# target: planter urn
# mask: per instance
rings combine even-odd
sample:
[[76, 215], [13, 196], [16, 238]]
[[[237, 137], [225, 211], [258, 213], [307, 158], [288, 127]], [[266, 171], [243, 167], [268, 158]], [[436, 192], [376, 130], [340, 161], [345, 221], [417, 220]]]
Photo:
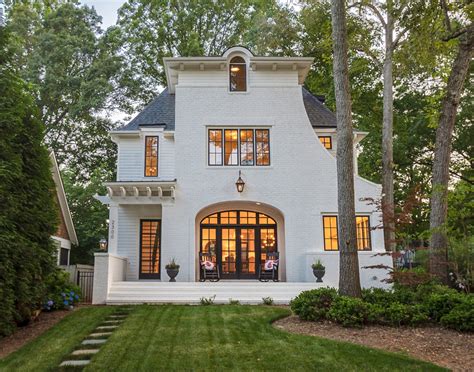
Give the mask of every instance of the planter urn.
[[178, 275], [179, 271], [179, 269], [166, 269], [168, 276], [170, 277], [169, 282], [176, 282], [175, 276], [176, 277]]
[[318, 279], [315, 281], [320, 283], [324, 281], [322, 279], [325, 274], [325, 269], [313, 269], [313, 275]]

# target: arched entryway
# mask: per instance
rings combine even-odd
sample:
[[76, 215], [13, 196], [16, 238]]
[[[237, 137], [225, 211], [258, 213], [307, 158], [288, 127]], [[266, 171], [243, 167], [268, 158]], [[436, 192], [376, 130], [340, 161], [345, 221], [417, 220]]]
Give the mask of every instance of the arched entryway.
[[200, 220], [199, 227], [200, 231], [199, 252], [211, 253], [214, 261], [219, 266], [222, 279], [256, 279], [259, 271], [259, 267], [264, 264], [267, 253], [278, 251], [278, 226], [277, 221], [266, 213], [254, 210], [234, 209], [230, 210], [223, 210], [206, 215]]

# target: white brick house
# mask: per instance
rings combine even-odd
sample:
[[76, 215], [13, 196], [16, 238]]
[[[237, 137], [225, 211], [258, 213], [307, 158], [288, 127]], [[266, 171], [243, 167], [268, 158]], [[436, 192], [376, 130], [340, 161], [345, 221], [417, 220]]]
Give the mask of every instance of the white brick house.
[[[94, 303], [160, 302], [159, 292], [169, 291], [166, 302], [173, 300], [173, 291], [204, 288], [210, 293], [221, 291], [221, 300], [239, 296], [232, 288], [240, 282], [248, 287], [237, 287], [244, 292], [253, 291], [265, 285], [265, 291], [282, 289], [289, 298], [302, 289], [317, 286], [311, 267], [315, 259], [320, 258], [326, 266], [324, 285], [338, 286], [336, 150], [337, 140], [335, 115], [320, 100], [302, 87], [313, 58], [257, 57], [243, 47], [232, 47], [220, 57], [181, 57], [164, 59], [168, 87], [127, 125], [110, 134], [118, 146], [117, 180], [106, 184], [108, 195], [97, 197], [110, 207], [108, 253], [97, 253], [94, 286]], [[372, 228], [380, 225], [381, 215], [361, 199], [380, 197], [381, 187], [354, 174], [360, 266], [381, 263], [390, 265], [390, 257], [373, 255], [384, 251], [382, 230]], [[267, 252], [279, 252], [279, 283], [259, 283], [257, 279]], [[223, 280], [219, 283], [201, 283], [200, 252], [210, 252]], [[382, 286], [386, 271], [361, 268], [362, 286]], [[173, 257], [180, 266], [177, 283], [169, 283], [165, 266]], [[245, 185], [241, 193], [235, 185], [240, 173]], [[355, 132], [354, 147], [368, 133]], [[197, 300], [190, 295], [180, 301]]]

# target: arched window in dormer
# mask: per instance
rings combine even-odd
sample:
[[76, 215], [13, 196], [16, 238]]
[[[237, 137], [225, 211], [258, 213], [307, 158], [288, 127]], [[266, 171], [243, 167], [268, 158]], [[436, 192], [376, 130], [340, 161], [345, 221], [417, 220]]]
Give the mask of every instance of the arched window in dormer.
[[229, 72], [229, 76], [230, 92], [239, 92], [246, 91], [247, 85], [247, 78], [246, 63], [243, 57], [237, 56], [232, 58], [230, 62]]

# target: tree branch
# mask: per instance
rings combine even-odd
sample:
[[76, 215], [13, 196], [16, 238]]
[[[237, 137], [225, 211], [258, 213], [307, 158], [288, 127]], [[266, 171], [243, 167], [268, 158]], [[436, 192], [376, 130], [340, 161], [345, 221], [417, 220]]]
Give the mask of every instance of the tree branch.
[[370, 8], [377, 17], [381, 23], [384, 28], [386, 28], [387, 25], [382, 15], [376, 6], [370, 3], [366, 3], [366, 4], [359, 2], [357, 2], [353, 4], [348, 6], [349, 9], [355, 7], [360, 7], [364, 6]]

